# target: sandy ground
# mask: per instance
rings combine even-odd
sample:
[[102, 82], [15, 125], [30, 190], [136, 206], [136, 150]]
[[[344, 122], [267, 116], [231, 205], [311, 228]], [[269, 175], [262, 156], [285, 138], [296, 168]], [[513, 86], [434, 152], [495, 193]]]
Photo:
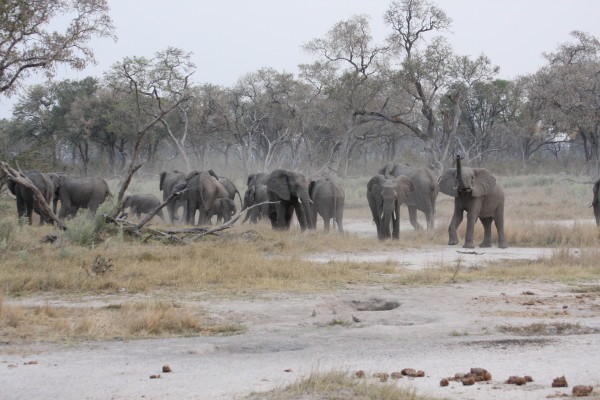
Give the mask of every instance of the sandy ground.
[[[577, 384], [594, 385], [596, 394], [600, 393], [600, 295], [578, 294], [565, 284], [537, 283], [498, 283], [450, 284], [440, 287], [397, 288], [385, 287], [361, 287], [320, 295], [277, 294], [251, 300], [227, 300], [199, 303], [215, 318], [225, 321], [239, 321], [247, 327], [246, 333], [232, 336], [108, 342], [89, 342], [70, 345], [36, 344], [18, 348], [0, 344], [0, 399], [241, 399], [250, 392], [266, 390], [292, 382], [316, 370], [363, 370], [370, 376], [376, 372], [395, 372], [407, 367], [425, 371], [425, 377], [399, 379], [396, 384], [416, 389], [418, 393], [453, 399], [538, 399], [560, 393], [571, 393], [571, 387]], [[452, 263], [460, 256], [464, 265], [518, 258], [532, 259], [548, 254], [549, 249], [474, 249], [477, 254], [461, 254], [462, 248], [446, 246], [426, 246], [419, 249], [405, 249], [380, 255], [326, 253], [310, 256], [313, 260], [347, 259], [354, 260], [393, 259], [410, 268], [432, 268], [441, 263]], [[486, 368], [493, 376], [492, 382], [466, 386], [454, 381], [447, 387], [439, 387], [440, 380], [473, 367]], [[527, 336], [501, 332], [501, 326], [523, 327], [534, 323], [546, 324], [548, 331], [542, 335]], [[510, 375], [531, 375], [535, 381], [524, 386], [503, 384]], [[563, 375], [567, 377], [570, 388], [551, 389], [552, 379]], [[95, 297], [84, 301], [95, 306], [114, 302], [114, 298]], [[164, 363], [172, 367], [173, 373], [161, 373]], [[350, 221], [345, 228], [350, 231], [355, 222], [360, 227], [361, 221]], [[562, 333], [556, 329], [577, 323]], [[15, 299], [10, 302], [28, 303], [29, 299]], [[149, 379], [151, 374], [161, 374], [161, 379]]]

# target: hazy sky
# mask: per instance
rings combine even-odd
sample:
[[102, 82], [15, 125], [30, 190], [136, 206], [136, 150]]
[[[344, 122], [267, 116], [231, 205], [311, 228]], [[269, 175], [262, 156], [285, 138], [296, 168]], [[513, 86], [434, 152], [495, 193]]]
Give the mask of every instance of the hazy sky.
[[[381, 43], [391, 30], [383, 23], [383, 13], [391, 5], [391, 0], [212, 0], [108, 0], [118, 39], [116, 43], [109, 39], [99, 39], [92, 42], [98, 64], [80, 72], [60, 69], [58, 79], [81, 79], [89, 75], [100, 76], [115, 62], [132, 55], [150, 57], [169, 46], [177, 47], [193, 53], [193, 60], [198, 67], [193, 79], [199, 83], [212, 83], [227, 86], [233, 85], [242, 75], [266, 66], [295, 73], [297, 64], [309, 62], [313, 59], [302, 51], [301, 45], [317, 37], [322, 37], [335, 23], [357, 14], [369, 15], [374, 39]], [[476, 56], [484, 52], [500, 69], [500, 77], [511, 78], [517, 75], [535, 72], [544, 62], [541, 53], [554, 50], [558, 44], [567, 41], [572, 30], [582, 30], [600, 38], [600, 0], [437, 0], [436, 2], [453, 20], [450, 31], [445, 34], [457, 54]], [[10, 100], [0, 96], [0, 117], [8, 117], [16, 96]]]

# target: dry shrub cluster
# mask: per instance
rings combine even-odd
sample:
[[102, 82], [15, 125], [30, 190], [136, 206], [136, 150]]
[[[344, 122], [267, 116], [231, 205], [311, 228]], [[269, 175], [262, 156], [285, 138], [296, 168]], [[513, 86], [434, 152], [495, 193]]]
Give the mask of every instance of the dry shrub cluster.
[[190, 336], [237, 332], [241, 330], [241, 326], [233, 324], [216, 324], [205, 317], [202, 309], [183, 305], [177, 305], [167, 302], [135, 302], [98, 308], [76, 307], [55, 307], [48, 305], [37, 307], [11, 306], [0, 301], [0, 329], [4, 341], [15, 342], [28, 342], [40, 340], [53, 341], [124, 338], [145, 338], [179, 336]]
[[352, 379], [348, 373], [339, 371], [324, 372], [314, 372], [308, 377], [283, 388], [277, 388], [268, 392], [254, 393], [246, 397], [245, 400], [285, 400], [308, 399], [334, 399], [357, 400], [424, 400], [428, 397], [419, 396], [412, 390], [402, 389], [393, 384], [372, 382], [361, 379]]

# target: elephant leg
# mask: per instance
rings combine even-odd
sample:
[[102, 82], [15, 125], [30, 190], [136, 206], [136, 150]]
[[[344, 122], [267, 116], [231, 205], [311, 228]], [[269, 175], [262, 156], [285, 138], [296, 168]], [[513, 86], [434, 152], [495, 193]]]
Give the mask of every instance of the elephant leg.
[[507, 244], [504, 231], [504, 224], [503, 207], [499, 207], [494, 218], [494, 220], [498, 234], [499, 248], [508, 248]]
[[330, 230], [330, 225], [331, 217], [326, 215], [322, 215], [323, 220], [324, 224], [324, 230], [327, 232], [331, 231]]
[[28, 219], [29, 223], [29, 225], [32, 225], [32, 221], [33, 207], [31, 204], [26, 204], [26, 215]]
[[597, 204], [593, 205], [593, 210], [597, 226], [600, 227], [600, 204]]
[[486, 217], [484, 218], [480, 218], [481, 223], [482, 222], [484, 229], [484, 237], [483, 241], [479, 244], [479, 247], [491, 247], [492, 238], [491, 231], [491, 226], [493, 219], [492, 217]]
[[424, 212], [427, 223], [427, 230], [435, 230], [435, 210], [433, 209], [429, 209], [425, 211]]
[[457, 229], [460, 225], [463, 219], [463, 210], [456, 207], [450, 224], [448, 230], [449, 236], [449, 240], [448, 245], [455, 245], [459, 243], [457, 232]]
[[474, 227], [476, 222], [478, 218], [479, 209], [475, 210], [469, 210], [467, 213], [467, 227], [465, 237], [465, 242], [462, 248], [474, 248], [473, 240], [474, 232]]
[[409, 216], [409, 218], [410, 222], [416, 232], [417, 231], [422, 230], [422, 228], [418, 222], [417, 217], [417, 208], [413, 206], [408, 206]]
[[344, 232], [343, 227], [343, 223], [342, 221], [343, 219], [341, 215], [339, 215], [335, 217], [335, 221], [337, 225], [339, 232]]

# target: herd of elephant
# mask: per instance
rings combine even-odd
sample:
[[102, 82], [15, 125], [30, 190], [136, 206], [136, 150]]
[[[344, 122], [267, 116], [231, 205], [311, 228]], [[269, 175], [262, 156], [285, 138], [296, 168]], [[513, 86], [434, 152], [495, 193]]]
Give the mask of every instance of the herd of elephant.
[[[302, 230], [316, 228], [317, 214], [323, 218], [325, 230], [329, 230], [331, 222], [343, 233], [344, 187], [330, 178], [309, 179], [301, 172], [278, 169], [270, 173], [250, 174], [247, 179], [247, 188], [243, 198], [231, 180], [212, 171], [193, 171], [187, 174], [179, 171], [164, 172], [160, 174], [159, 189], [163, 192], [163, 202], [176, 193], [181, 192], [179, 197], [166, 206], [170, 223], [207, 224], [215, 214], [218, 220], [229, 221], [236, 212], [235, 196], [239, 196], [242, 209], [250, 208], [245, 216], [244, 222], [256, 223], [260, 219], [269, 219], [274, 229], [289, 229], [294, 212]], [[466, 210], [467, 224], [464, 247], [473, 248], [474, 223], [479, 219], [484, 227], [484, 237], [479, 247], [491, 247], [491, 226], [494, 221], [498, 234], [499, 247], [507, 248], [504, 232], [504, 194], [501, 186], [487, 169], [461, 167], [461, 158], [456, 156], [456, 168], [447, 168], [438, 179], [431, 169], [411, 167], [405, 164], [387, 163], [367, 183], [367, 198], [379, 239], [399, 238], [399, 223], [400, 207], [403, 203], [408, 207], [410, 223], [416, 231], [422, 229], [417, 220], [417, 210], [425, 215], [428, 229], [434, 229], [435, 207], [438, 191], [454, 197], [454, 213], [448, 229], [450, 245], [459, 243], [457, 231]], [[43, 194], [48, 204], [53, 201], [54, 214], [60, 199], [61, 207], [58, 217], [62, 219], [74, 216], [80, 208], [87, 208], [93, 213], [111, 195], [106, 181], [98, 177], [77, 178], [66, 174], [44, 173], [25, 171], [24, 173]], [[160, 205], [161, 201], [152, 194], [136, 194], [125, 197], [123, 207], [139, 217], [143, 213], [149, 213]], [[10, 180], [9, 189], [16, 196], [19, 218], [26, 215], [31, 223], [32, 210], [37, 212], [32, 191]], [[166, 220], [161, 211], [158, 216]], [[179, 208], [184, 208], [180, 217]]]

